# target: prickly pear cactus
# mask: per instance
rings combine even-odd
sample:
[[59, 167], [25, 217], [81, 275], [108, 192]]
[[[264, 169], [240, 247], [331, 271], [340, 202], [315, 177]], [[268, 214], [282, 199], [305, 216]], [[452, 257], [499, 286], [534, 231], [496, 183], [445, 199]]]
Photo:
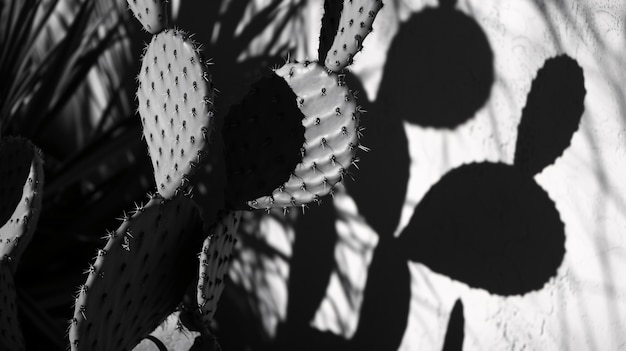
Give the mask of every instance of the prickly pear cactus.
[[269, 193], [288, 180], [291, 172], [301, 160], [300, 148], [304, 142], [304, 128], [302, 124], [303, 115], [296, 104], [296, 96], [285, 80], [273, 73], [253, 84], [248, 94], [239, 104], [232, 106], [224, 120], [222, 131], [224, 142], [227, 184], [225, 195], [228, 207], [238, 209], [248, 208], [247, 202]]
[[17, 318], [16, 293], [11, 268], [6, 261], [0, 261], [0, 350], [17, 351], [25, 350], [24, 342]]
[[171, 198], [184, 186], [206, 153], [213, 124], [214, 116], [213, 105], [214, 91], [207, 65], [200, 52], [199, 45], [189, 39], [188, 34], [180, 30], [166, 30], [153, 37], [144, 54], [141, 70], [138, 76], [139, 85], [137, 93], [144, 137], [147, 143], [152, 162], [158, 192], [165, 198]]
[[35, 230], [41, 207], [41, 198], [43, 183], [43, 164], [40, 151], [26, 139], [11, 137], [3, 140], [0, 145], [0, 218], [3, 224], [0, 228], [0, 259], [16, 264], [30, 240]]
[[94, 264], [85, 272], [88, 276], [86, 283], [79, 288], [69, 334], [71, 350], [127, 350], [139, 343], [141, 339], [155, 329], [176, 307], [181, 300], [187, 286], [192, 281], [196, 263], [196, 253], [202, 239], [201, 232], [202, 224], [197, 210], [192, 200], [182, 195], [167, 201], [158, 195], [152, 197], [146, 205], [137, 207], [132, 217], [124, 215], [123, 222], [117, 230], [107, 234], [108, 241], [105, 247], [99, 251]]
[[383, 4], [381, 0], [344, 0], [343, 9], [340, 20], [338, 31], [331, 47], [326, 55], [325, 66], [336, 73], [352, 63], [354, 55], [362, 49], [362, 43], [365, 38], [372, 30], [372, 24], [379, 10], [382, 8]]
[[167, 10], [166, 6], [167, 0], [127, 0], [129, 8], [142, 25], [145, 30], [152, 34], [158, 33], [164, 29], [167, 24]]
[[218, 301], [224, 288], [225, 278], [230, 266], [231, 254], [236, 241], [235, 235], [241, 219], [241, 211], [234, 211], [226, 214], [210, 229], [209, 236], [204, 241], [200, 258], [200, 262], [199, 277], [197, 289], [197, 301], [200, 309], [202, 322], [206, 329], [212, 321], [213, 316], [216, 310]]
[[355, 151], [359, 148], [367, 149], [358, 142], [362, 131], [358, 121], [362, 111], [356, 103], [355, 97], [344, 84], [337, 74], [330, 72], [316, 62], [306, 62], [302, 63], [288, 63], [276, 71], [276, 74], [284, 78], [296, 95], [297, 103], [304, 116], [302, 122], [305, 128], [305, 141], [301, 149], [301, 161], [293, 171], [289, 180], [273, 191], [271, 195], [263, 196], [249, 202], [250, 207], [262, 209], [277, 207], [287, 208], [297, 206], [303, 207], [309, 203], [319, 201], [321, 197], [333, 192], [333, 186], [348, 175], [348, 168], [358, 162]]

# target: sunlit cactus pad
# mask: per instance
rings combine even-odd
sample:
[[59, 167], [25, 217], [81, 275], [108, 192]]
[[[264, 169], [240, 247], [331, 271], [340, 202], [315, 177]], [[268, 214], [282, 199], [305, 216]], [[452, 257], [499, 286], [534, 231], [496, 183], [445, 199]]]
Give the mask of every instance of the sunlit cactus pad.
[[41, 207], [41, 198], [43, 183], [43, 164], [40, 151], [27, 140], [22, 138], [13, 137], [4, 139], [0, 144], [0, 226], [0, 259], [12, 261], [16, 263], [30, 241], [35, 230]]
[[0, 350], [15, 351], [25, 350], [24, 342], [17, 317], [16, 290], [11, 269], [6, 262], [0, 262]]
[[334, 185], [347, 176], [349, 167], [357, 162], [356, 151], [360, 146], [359, 140], [361, 132], [359, 125], [361, 110], [357, 104], [355, 97], [337, 74], [328, 71], [316, 62], [306, 62], [302, 63], [288, 63], [274, 72], [285, 79], [296, 95], [297, 103], [304, 116], [302, 122], [305, 128], [305, 140], [301, 150], [302, 161], [297, 165], [288, 181], [268, 195], [249, 202], [250, 207], [263, 209], [275, 207], [286, 207], [303, 206], [309, 203], [319, 201], [322, 196], [332, 193]]
[[205, 239], [200, 256], [200, 262], [199, 277], [197, 289], [197, 299], [201, 314], [203, 324], [207, 326], [212, 322], [213, 316], [217, 308], [218, 301], [224, 288], [225, 280], [229, 268], [232, 255], [232, 251], [236, 241], [235, 235], [241, 219], [241, 211], [234, 211], [226, 214], [210, 229], [209, 236]]
[[152, 34], [155, 34], [163, 30], [167, 24], [166, 4], [167, 0], [127, 0], [128, 5], [133, 14], [142, 25], [145, 30]]
[[129, 350], [157, 327], [176, 307], [181, 300], [186, 288], [192, 281], [197, 263], [196, 254], [202, 242], [202, 225], [195, 203], [183, 195], [167, 201], [156, 195], [144, 206], [138, 206], [132, 216], [124, 215], [123, 222], [117, 230], [107, 234], [108, 242], [98, 253], [94, 263], [85, 272], [88, 276], [85, 284], [80, 287], [75, 303], [74, 315], [70, 323], [69, 339], [72, 350]]
[[326, 56], [325, 64], [327, 68], [336, 72], [341, 70], [352, 63], [354, 55], [362, 49], [362, 43], [365, 38], [372, 30], [372, 24], [379, 10], [382, 8], [383, 4], [381, 0], [345, 0], [339, 24], [339, 28], [332, 45]]
[[166, 30], [153, 37], [144, 54], [141, 70], [138, 76], [139, 85], [137, 94], [144, 135], [152, 161], [157, 189], [164, 198], [171, 198], [184, 186], [206, 153], [214, 118], [213, 107], [214, 91], [207, 65], [200, 52], [199, 45], [189, 39], [189, 35], [179, 30]]

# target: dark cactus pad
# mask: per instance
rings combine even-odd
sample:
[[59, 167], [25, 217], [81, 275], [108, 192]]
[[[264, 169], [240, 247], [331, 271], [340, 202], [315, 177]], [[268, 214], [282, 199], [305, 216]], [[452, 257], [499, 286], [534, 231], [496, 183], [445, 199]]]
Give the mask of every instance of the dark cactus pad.
[[297, 107], [296, 96], [285, 80], [272, 73], [253, 85], [250, 91], [240, 104], [232, 106], [225, 118], [222, 133], [224, 141], [225, 157], [228, 184], [225, 193], [227, 205], [232, 208], [249, 208], [245, 203], [270, 193], [288, 180], [292, 171], [301, 160], [301, 147], [304, 142], [304, 128], [302, 124], [303, 114]]
[[86, 283], [79, 288], [69, 334], [70, 345], [73, 351], [86, 350], [130, 350], [161, 323], [176, 307], [182, 299], [185, 290], [194, 277], [197, 252], [202, 239], [202, 226], [198, 212], [192, 200], [181, 195], [167, 201], [158, 196], [152, 198], [147, 205], [138, 208], [133, 216], [125, 216], [122, 224], [116, 231], [108, 233], [109, 240], [104, 248], [98, 252], [95, 262], [86, 272], [88, 276]]
[[201, 315], [202, 322], [207, 331], [210, 323], [213, 322], [213, 317], [217, 308], [218, 302], [225, 285], [226, 276], [230, 267], [232, 255], [232, 251], [237, 241], [235, 237], [241, 218], [241, 211], [234, 211], [226, 214], [213, 226], [209, 229], [209, 237], [205, 238], [200, 256], [199, 278], [197, 288], [197, 301]]
[[17, 317], [16, 292], [11, 267], [5, 262], [0, 262], [0, 350], [17, 351], [25, 350], [24, 342]]

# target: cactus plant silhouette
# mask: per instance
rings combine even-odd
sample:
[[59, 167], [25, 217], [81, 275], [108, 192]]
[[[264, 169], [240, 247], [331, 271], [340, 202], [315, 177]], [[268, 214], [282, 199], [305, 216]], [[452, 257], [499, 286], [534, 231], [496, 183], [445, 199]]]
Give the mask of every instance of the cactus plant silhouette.
[[567, 146], [580, 121], [585, 93], [583, 72], [575, 60], [563, 55], [547, 60], [533, 82], [518, 130], [517, 148], [513, 165], [486, 162], [464, 165], [449, 172], [431, 188], [418, 205], [410, 222], [400, 237], [405, 254], [413, 261], [424, 263], [433, 270], [455, 279], [499, 295], [523, 294], [540, 288], [556, 273], [565, 253], [564, 243], [565, 239], [564, 227], [554, 203], [532, 177], [562, 153]]

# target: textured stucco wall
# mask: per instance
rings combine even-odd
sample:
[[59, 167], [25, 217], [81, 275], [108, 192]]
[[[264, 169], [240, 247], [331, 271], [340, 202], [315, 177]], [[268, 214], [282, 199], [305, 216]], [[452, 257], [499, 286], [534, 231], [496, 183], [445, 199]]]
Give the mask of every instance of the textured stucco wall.
[[[487, 103], [467, 122], [452, 131], [427, 128], [405, 123], [412, 163], [409, 187], [399, 232], [426, 191], [448, 171], [460, 165], [485, 160], [512, 163], [521, 111], [533, 79], [546, 58], [564, 53], [576, 59], [584, 71], [586, 94], [584, 115], [569, 147], [561, 157], [534, 178], [554, 202], [565, 225], [565, 256], [556, 276], [541, 289], [521, 296], [499, 297], [435, 273], [419, 263], [411, 263], [412, 283], [411, 313], [401, 350], [441, 350], [449, 314], [456, 298], [461, 298], [465, 307], [465, 350], [625, 350], [626, 286], [623, 277], [626, 268], [625, 221], [626, 171], [625, 139], [626, 97], [624, 88], [626, 55], [626, 3], [619, 1], [535, 1], [518, 0], [495, 1], [459, 1], [456, 8], [474, 19], [485, 32], [494, 55], [495, 80]], [[376, 21], [375, 29], [354, 69], [364, 81], [369, 97], [374, 99], [383, 71], [386, 50], [399, 25], [425, 6], [436, 6], [436, 2], [410, 1], [389, 2]], [[318, 326], [339, 329], [322, 318], [318, 318]], [[322, 308], [317, 315], [332, 314], [329, 308]]]

